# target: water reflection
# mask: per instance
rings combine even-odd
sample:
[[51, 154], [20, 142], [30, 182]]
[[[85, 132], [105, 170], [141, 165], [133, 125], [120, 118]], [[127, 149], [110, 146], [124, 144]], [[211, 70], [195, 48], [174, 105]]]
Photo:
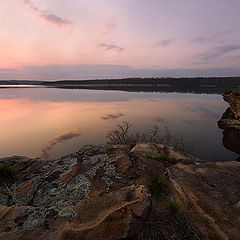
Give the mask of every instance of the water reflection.
[[234, 154], [228, 151], [222, 146], [221, 137], [221, 132], [218, 128], [216, 123], [227, 105], [222, 99], [221, 95], [180, 94], [178, 93], [133, 93], [113, 91], [108, 91], [69, 89], [40, 88], [38, 89], [1, 89], [0, 94], [0, 129], [1, 133], [0, 140], [0, 156], [18, 155], [39, 156], [45, 155], [51, 158], [60, 156], [78, 150], [81, 145], [86, 144], [99, 144], [105, 142], [105, 136], [106, 130], [112, 128], [118, 123], [124, 120], [130, 122], [138, 130], [145, 129], [156, 123], [166, 125], [173, 131], [184, 136], [189, 141], [195, 145], [195, 154], [202, 159], [223, 161], [224, 160], [230, 160], [235, 157]]
[[77, 137], [81, 136], [81, 134], [80, 130], [76, 130], [76, 131], [67, 132], [62, 134], [59, 136], [58, 136], [51, 140], [49, 142], [42, 150], [43, 156], [44, 158], [48, 158], [48, 154], [54, 147], [55, 146], [58, 144], [63, 143]]

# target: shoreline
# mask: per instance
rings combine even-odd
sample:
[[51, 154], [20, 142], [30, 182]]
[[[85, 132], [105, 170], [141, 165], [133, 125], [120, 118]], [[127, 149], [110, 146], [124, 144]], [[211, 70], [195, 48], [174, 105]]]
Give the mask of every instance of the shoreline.
[[[88, 145], [81, 148], [76, 152], [51, 161], [36, 159], [30, 159], [26, 157], [8, 158], [8, 163], [19, 170], [20, 176], [16, 183], [9, 185], [19, 205], [16, 206], [10, 196], [4, 195], [2, 189], [0, 195], [0, 212], [4, 209], [5, 215], [0, 221], [0, 237], [12, 240], [20, 240], [23, 236], [30, 239], [37, 235], [42, 240], [50, 236], [54, 239], [61, 236], [64, 240], [80, 238], [84, 240], [99, 239], [103, 236], [106, 240], [114, 238], [118, 239], [127, 238], [139, 239], [146, 234], [146, 227], [154, 227], [158, 221], [156, 234], [163, 233], [170, 236], [172, 226], [178, 237], [188, 234], [190, 240], [197, 236], [203, 239], [214, 238], [219, 239], [222, 235], [230, 237], [239, 236], [240, 226], [234, 212], [239, 211], [240, 198], [239, 187], [240, 182], [233, 181], [240, 171], [240, 162], [204, 162], [189, 155], [174, 151], [173, 148], [158, 144], [146, 143], [133, 146], [125, 145], [118, 145], [107, 148], [102, 146]], [[225, 221], [234, 223], [233, 227], [225, 227]], [[109, 232], [109, 220], [112, 226]], [[180, 218], [182, 222], [181, 224], [176, 221]], [[166, 221], [170, 228], [165, 227]], [[4, 231], [7, 226], [9, 231]], [[49, 216], [50, 212], [55, 213]], [[160, 216], [164, 216], [164, 220]]]

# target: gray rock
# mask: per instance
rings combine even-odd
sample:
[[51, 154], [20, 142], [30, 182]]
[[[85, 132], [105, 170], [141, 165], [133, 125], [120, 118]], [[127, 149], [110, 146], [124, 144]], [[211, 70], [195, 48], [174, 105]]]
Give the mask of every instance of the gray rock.
[[72, 208], [68, 207], [67, 207], [63, 209], [59, 212], [59, 215], [62, 217], [75, 217], [76, 215], [76, 214]]
[[34, 230], [40, 221], [45, 218], [45, 216], [44, 211], [34, 211], [33, 213], [29, 215], [27, 219], [23, 224], [23, 229], [29, 231], [30, 231]]
[[104, 162], [108, 160], [109, 158], [107, 154], [101, 154], [97, 155], [90, 157], [90, 162], [91, 164], [95, 164], [99, 161], [100, 161]]
[[0, 204], [2, 205], [6, 205], [7, 206], [9, 201], [9, 197], [7, 195], [0, 193]]
[[[31, 188], [25, 195], [21, 197], [18, 195], [16, 195], [16, 200], [17, 198], [18, 203], [20, 206], [24, 206], [28, 205], [30, 201], [32, 201], [36, 194], [40, 192], [38, 191], [41, 191], [41, 188], [39, 188], [42, 183], [43, 183], [43, 179], [37, 178], [34, 182]], [[23, 183], [22, 183], [23, 185], [25, 184]]]

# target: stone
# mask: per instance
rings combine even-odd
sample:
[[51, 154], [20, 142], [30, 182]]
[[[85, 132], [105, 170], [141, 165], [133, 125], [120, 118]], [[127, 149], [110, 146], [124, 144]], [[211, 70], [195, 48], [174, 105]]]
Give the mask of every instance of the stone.
[[[114, 151], [108, 154], [103, 152], [104, 148], [100, 146], [89, 145], [81, 148], [77, 153], [68, 155], [54, 161], [49, 162], [45, 160], [35, 160], [23, 157], [17, 160], [12, 158], [9, 160], [21, 170], [20, 180], [10, 187], [14, 189], [19, 206], [11, 206], [14, 208], [7, 208], [7, 198], [3, 197], [4, 201], [1, 202], [5, 208], [6, 213], [4, 219], [0, 219], [0, 239], [5, 238], [17, 240], [23, 239], [32, 239], [37, 237], [41, 240], [52, 239], [68, 239], [71, 235], [73, 239], [79, 239], [81, 235], [83, 239], [94, 239], [94, 237], [106, 236], [106, 240], [114, 237], [118, 239], [126, 237], [130, 234], [134, 235], [131, 227], [131, 223], [137, 215], [145, 221], [147, 209], [151, 207], [145, 202], [148, 202], [149, 196], [145, 186], [136, 181], [138, 177], [133, 178], [135, 169], [129, 154], [129, 149], [116, 147]], [[6, 226], [11, 228], [11, 234], [6, 235]], [[114, 227], [109, 231], [110, 225]]]
[[9, 199], [8, 195], [0, 193], [0, 204], [2, 205], [6, 205], [7, 207], [9, 200]]
[[179, 163], [169, 168], [168, 171], [175, 199], [180, 203], [192, 226], [197, 230], [201, 237], [201, 239], [238, 239], [240, 235], [240, 223], [239, 219], [240, 211], [236, 211], [240, 197], [240, 182], [238, 178], [240, 175], [240, 163], [235, 161], [230, 162], [218, 162], [194, 164], [185, 164]]
[[240, 212], [240, 200], [235, 206]]
[[[0, 161], [10, 161], [13, 166], [17, 166], [21, 171], [20, 179], [13, 185], [9, 186], [15, 192], [19, 205], [15, 205], [0, 195], [0, 239], [18, 240], [27, 239], [51, 240], [56, 239], [60, 240], [125, 239], [131, 239], [142, 240], [141, 234], [146, 228], [146, 223], [153, 208], [153, 200], [148, 190], [149, 182], [153, 176], [165, 176], [171, 182], [169, 191], [179, 203], [190, 223], [203, 239], [238, 239], [240, 226], [239, 222], [240, 182], [236, 176], [240, 176], [240, 162], [212, 163], [207, 163], [186, 154], [174, 151], [171, 147], [149, 143], [137, 143], [131, 151], [126, 147], [117, 146], [109, 153], [104, 153], [104, 147], [93, 145], [85, 146], [75, 153], [50, 162], [39, 159], [32, 159], [25, 157], [2, 159]], [[161, 161], [148, 158], [148, 154], [164, 153], [177, 157], [178, 162], [175, 166], [167, 167]]]
[[225, 112], [222, 116], [222, 117], [218, 122], [218, 124], [219, 128], [223, 129], [223, 145], [229, 150], [234, 152], [238, 154], [240, 154], [240, 96], [239, 92], [237, 92], [231, 91], [233, 92], [228, 92], [223, 95], [224, 99], [230, 106]]
[[63, 209], [59, 212], [59, 215], [62, 217], [72, 217], [76, 216], [76, 214], [72, 208], [68, 207], [67, 207]]

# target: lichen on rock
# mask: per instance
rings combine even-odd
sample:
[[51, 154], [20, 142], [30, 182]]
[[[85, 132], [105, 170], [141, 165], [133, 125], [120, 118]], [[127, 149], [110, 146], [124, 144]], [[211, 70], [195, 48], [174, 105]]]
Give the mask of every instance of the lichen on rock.
[[[180, 203], [192, 225], [197, 229], [201, 236], [212, 238], [220, 233], [230, 239], [240, 235], [240, 227], [236, 214], [239, 210], [239, 183], [234, 176], [240, 176], [240, 163], [235, 162], [223, 163], [206, 163], [184, 153], [176, 152], [173, 148], [158, 144], [144, 143], [137, 143], [131, 151], [125, 147], [115, 146], [111, 152], [105, 154], [102, 146], [88, 145], [83, 147], [77, 152], [48, 163], [44, 160], [35, 160], [27, 158], [10, 159], [12, 166], [18, 166], [22, 171], [21, 178], [9, 188], [13, 189], [20, 206], [15, 206], [7, 195], [0, 193], [0, 239], [19, 240], [36, 238], [40, 240], [54, 239], [65, 240], [83, 240], [102, 239], [109, 240], [132, 239], [141, 240], [144, 232], [149, 223], [149, 214], [153, 208], [153, 200], [148, 189], [152, 176], [166, 176], [171, 184], [168, 190]], [[147, 153], [157, 154], [164, 153], [173, 155], [179, 162], [167, 168], [161, 160], [147, 157]], [[232, 226], [225, 227], [228, 222], [232, 222]], [[207, 228], [210, 223], [209, 231]]]

